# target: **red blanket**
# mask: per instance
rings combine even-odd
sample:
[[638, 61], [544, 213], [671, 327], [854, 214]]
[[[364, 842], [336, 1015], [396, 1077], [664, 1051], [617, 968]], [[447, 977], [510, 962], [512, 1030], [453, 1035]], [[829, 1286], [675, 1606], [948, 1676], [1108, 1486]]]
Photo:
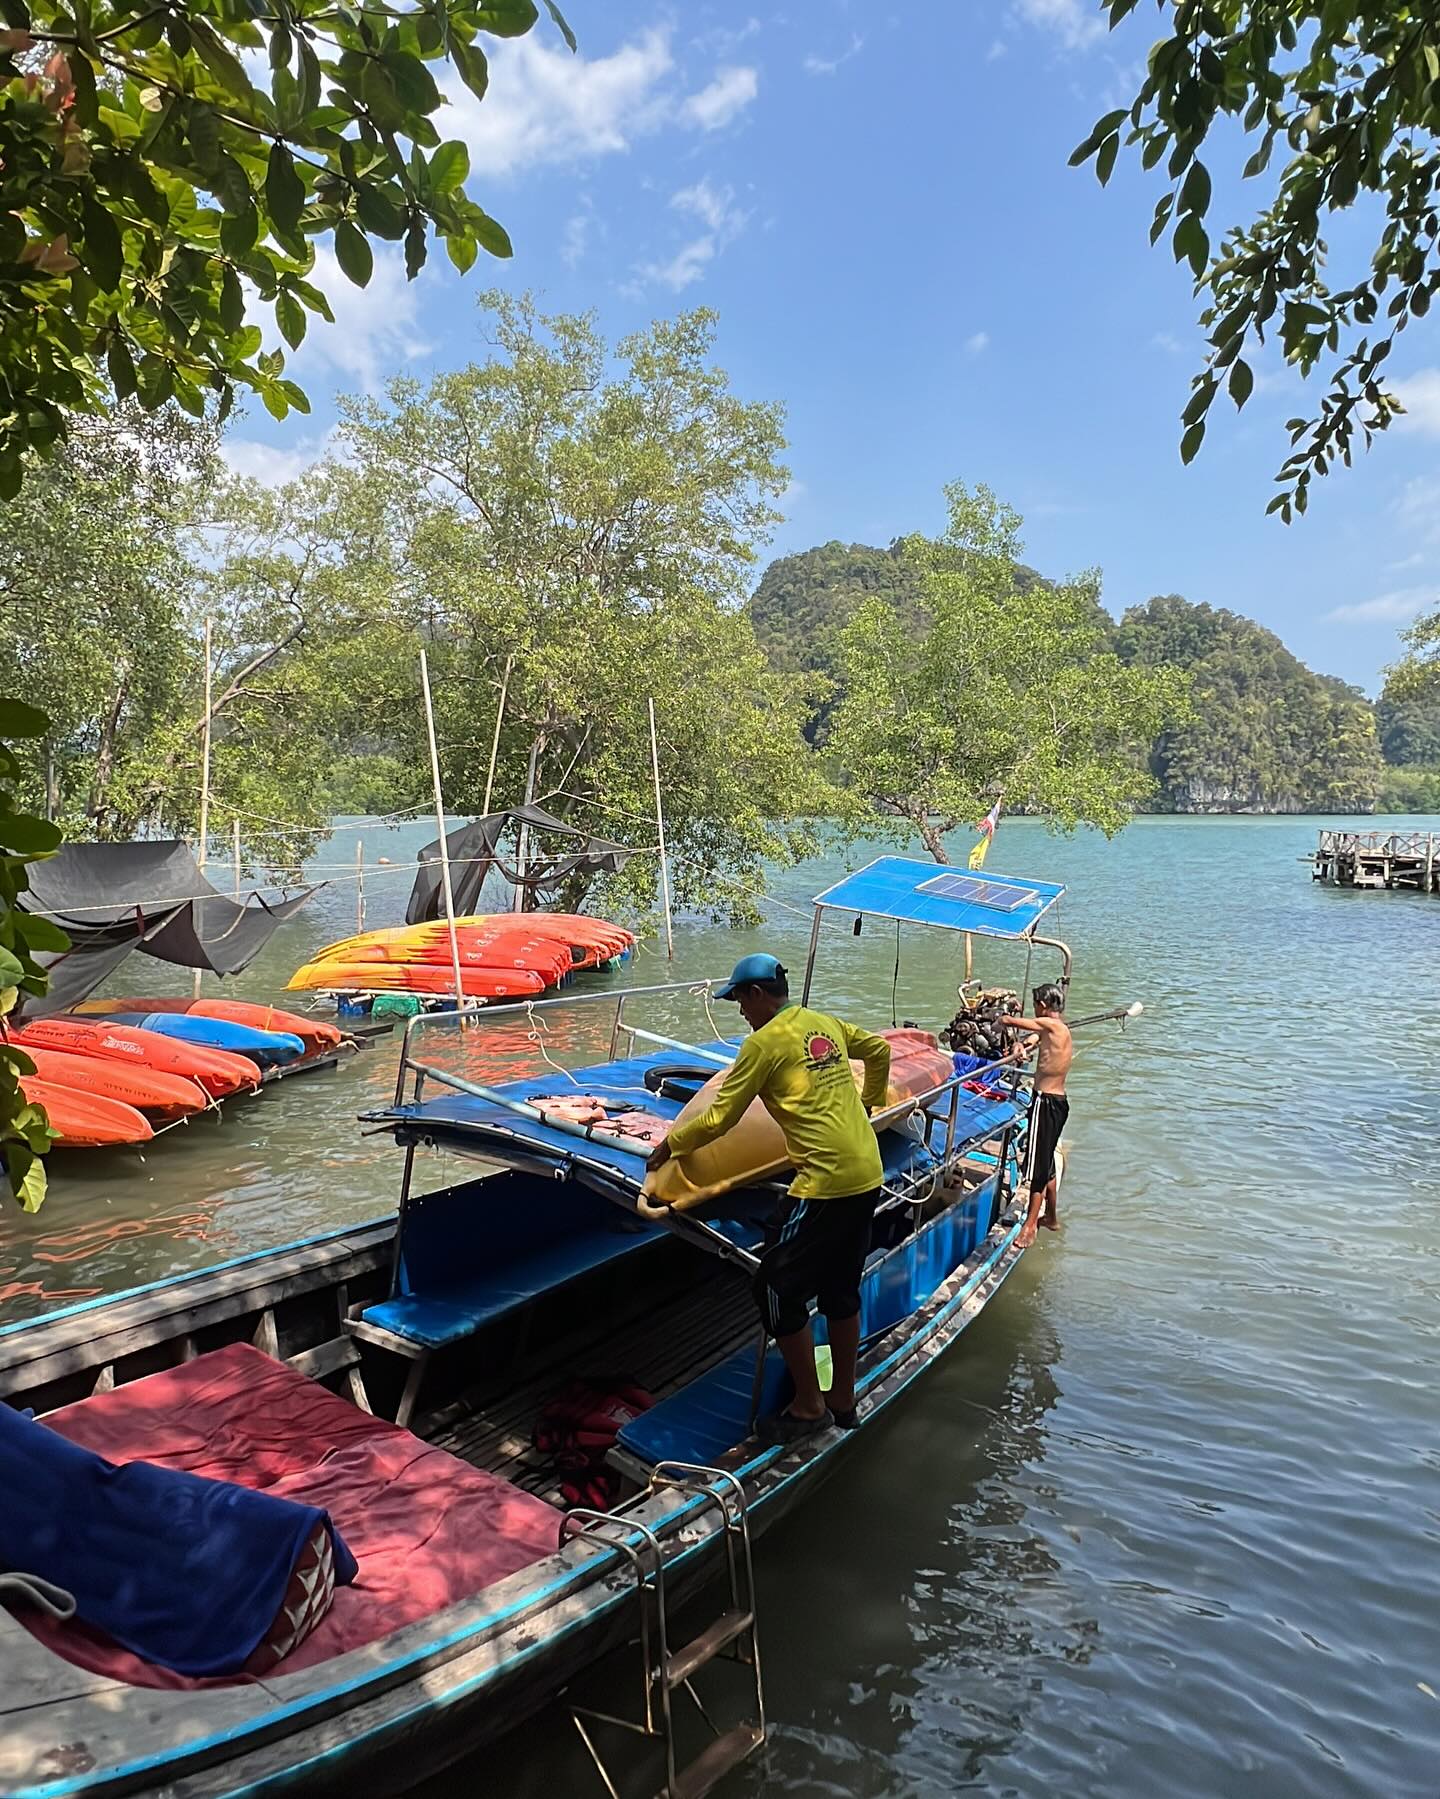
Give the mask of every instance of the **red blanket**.
[[[47, 1415], [48, 1426], [116, 1463], [140, 1459], [272, 1492], [328, 1510], [360, 1566], [356, 1583], [336, 1590], [333, 1608], [311, 1635], [279, 1666], [280, 1674], [313, 1666], [414, 1623], [550, 1553], [556, 1548], [558, 1513], [548, 1504], [421, 1441], [399, 1426], [376, 1419], [248, 1345], [234, 1345]], [[42, 1621], [26, 1610], [17, 1614], [33, 1633], [66, 1659], [97, 1673], [143, 1686], [180, 1688], [231, 1683], [190, 1679], [153, 1666], [80, 1626]]]

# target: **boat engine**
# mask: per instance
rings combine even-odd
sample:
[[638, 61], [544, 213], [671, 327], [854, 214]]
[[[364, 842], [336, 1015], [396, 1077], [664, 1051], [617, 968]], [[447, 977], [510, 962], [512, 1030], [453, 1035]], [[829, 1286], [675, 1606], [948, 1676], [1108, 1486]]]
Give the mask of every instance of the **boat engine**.
[[962, 987], [960, 1009], [940, 1034], [941, 1041], [953, 1050], [978, 1057], [987, 1062], [997, 1061], [1015, 1047], [1019, 1034], [1005, 1022], [1008, 1016], [1021, 1014], [1019, 994], [1014, 990], [994, 988], [968, 992]]

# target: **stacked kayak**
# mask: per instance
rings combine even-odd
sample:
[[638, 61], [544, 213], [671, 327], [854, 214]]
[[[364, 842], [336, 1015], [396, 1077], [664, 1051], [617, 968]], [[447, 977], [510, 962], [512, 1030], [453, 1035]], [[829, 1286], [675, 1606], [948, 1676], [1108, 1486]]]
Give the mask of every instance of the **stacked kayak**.
[[[568, 914], [530, 913], [468, 916], [455, 921], [462, 989], [466, 997], [503, 999], [534, 996], [562, 983], [576, 970], [595, 969], [628, 955], [634, 945], [633, 933], [606, 921]], [[291, 989], [343, 992], [406, 992], [424, 995], [454, 994], [454, 956], [448, 924], [433, 922], [375, 930], [328, 945], [297, 971], [288, 984]]]
[[229, 1051], [196, 1043], [189, 1043], [130, 1025], [68, 1015], [28, 1022], [12, 1033], [12, 1040], [28, 1051], [33, 1045], [126, 1064], [133, 1069], [180, 1075], [195, 1082], [213, 1100], [260, 1085], [262, 1071], [252, 1060]]
[[166, 1012], [101, 1014], [109, 1022], [127, 1024], [131, 1027], [184, 1043], [222, 1051], [248, 1059], [262, 1069], [284, 1066], [301, 1058], [305, 1053], [305, 1043], [296, 1034], [260, 1030], [230, 1021]]
[[172, 1013], [246, 1026], [262, 1032], [294, 1035], [302, 1041], [305, 1057], [319, 1056], [339, 1047], [344, 1035], [335, 1025], [276, 1007], [254, 1002], [214, 999], [187, 999], [168, 997], [144, 997], [140, 998], [113, 998], [82, 1002], [74, 1011], [83, 1016], [126, 1017], [127, 1022], [139, 1023], [128, 1015]]

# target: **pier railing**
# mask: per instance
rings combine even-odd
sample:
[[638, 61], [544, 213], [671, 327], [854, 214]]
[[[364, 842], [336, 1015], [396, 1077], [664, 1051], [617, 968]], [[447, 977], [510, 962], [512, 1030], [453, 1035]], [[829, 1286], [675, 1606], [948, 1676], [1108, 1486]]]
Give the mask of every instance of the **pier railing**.
[[1433, 831], [1356, 832], [1336, 829], [1320, 829], [1311, 876], [1322, 883], [1362, 888], [1418, 890], [1427, 893], [1440, 892], [1440, 837]]

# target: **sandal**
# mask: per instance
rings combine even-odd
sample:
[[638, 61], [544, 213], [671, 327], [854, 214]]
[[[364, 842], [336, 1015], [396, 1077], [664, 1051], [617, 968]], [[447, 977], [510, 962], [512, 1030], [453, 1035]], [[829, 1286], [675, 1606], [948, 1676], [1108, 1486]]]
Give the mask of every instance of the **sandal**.
[[767, 1445], [788, 1444], [831, 1428], [836, 1422], [828, 1408], [816, 1419], [797, 1417], [787, 1409], [760, 1420], [757, 1430], [758, 1438]]

